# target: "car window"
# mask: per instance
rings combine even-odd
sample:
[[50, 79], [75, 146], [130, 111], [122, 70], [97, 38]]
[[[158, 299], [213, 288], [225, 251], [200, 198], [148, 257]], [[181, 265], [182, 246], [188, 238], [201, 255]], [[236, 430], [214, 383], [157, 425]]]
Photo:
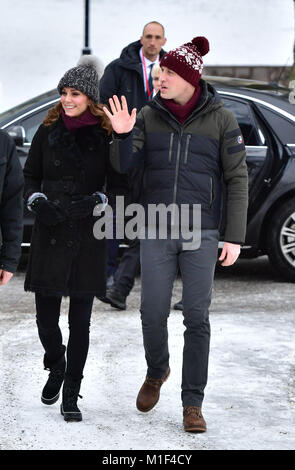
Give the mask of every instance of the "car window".
[[293, 122], [278, 113], [271, 110], [262, 105], [259, 105], [259, 109], [263, 115], [267, 120], [270, 128], [274, 129], [276, 134], [279, 138], [283, 144], [295, 144], [295, 122]]
[[36, 113], [26, 118], [25, 118], [18, 122], [18, 125], [24, 126], [26, 138], [25, 139], [25, 143], [31, 143], [32, 139], [38, 128], [47, 114], [50, 107], [43, 109]]
[[7, 110], [1, 113], [0, 114], [0, 122], [4, 122], [10, 118], [14, 118], [13, 117], [18, 114], [21, 116], [22, 112], [26, 112], [29, 108], [38, 106], [42, 101], [43, 104], [44, 100], [51, 100], [56, 98], [54, 97], [58, 96], [58, 94], [57, 89], [54, 89], [47, 92], [37, 96]]
[[222, 99], [225, 106], [233, 112], [237, 120], [242, 132], [245, 144], [245, 145], [250, 146], [256, 146], [265, 145], [265, 137], [263, 132], [258, 123], [255, 119], [255, 117], [250, 107], [247, 103], [235, 99], [223, 98]]

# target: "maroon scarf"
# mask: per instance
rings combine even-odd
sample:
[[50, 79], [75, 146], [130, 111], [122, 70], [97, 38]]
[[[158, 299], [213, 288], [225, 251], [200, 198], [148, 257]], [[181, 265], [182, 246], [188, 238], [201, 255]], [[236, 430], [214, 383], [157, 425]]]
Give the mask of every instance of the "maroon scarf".
[[182, 125], [185, 120], [186, 120], [195, 108], [200, 98], [202, 91], [201, 85], [197, 85], [194, 93], [190, 100], [184, 105], [181, 105], [176, 103], [171, 99], [167, 99], [161, 98], [161, 99], [163, 103], [169, 110], [173, 115], [175, 115], [178, 120]]
[[100, 122], [100, 118], [96, 116], [94, 116], [90, 111], [88, 107], [87, 109], [83, 114], [78, 117], [73, 117], [67, 116], [64, 110], [62, 108], [62, 118], [65, 125], [70, 132], [74, 133], [79, 128], [91, 125], [95, 125], [99, 123]]

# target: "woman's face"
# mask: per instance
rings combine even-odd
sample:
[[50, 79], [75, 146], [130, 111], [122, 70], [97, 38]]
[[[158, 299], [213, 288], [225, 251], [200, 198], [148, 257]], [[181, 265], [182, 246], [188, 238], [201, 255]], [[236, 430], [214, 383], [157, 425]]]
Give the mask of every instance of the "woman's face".
[[61, 94], [61, 100], [60, 98], [61, 103], [66, 115], [70, 117], [78, 117], [85, 112], [90, 102], [89, 98], [85, 94], [80, 91], [73, 88], [68, 87], [64, 87]]

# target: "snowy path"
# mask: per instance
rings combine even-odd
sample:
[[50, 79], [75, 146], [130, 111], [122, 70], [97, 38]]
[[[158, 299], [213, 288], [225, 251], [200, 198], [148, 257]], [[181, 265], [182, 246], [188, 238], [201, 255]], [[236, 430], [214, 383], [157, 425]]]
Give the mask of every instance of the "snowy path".
[[[252, 285], [240, 279], [217, 278], [212, 304], [211, 323], [212, 334], [209, 378], [203, 410], [208, 426], [207, 434], [195, 435], [183, 432], [180, 396], [182, 339], [183, 329], [181, 312], [172, 311], [169, 320], [169, 336], [172, 374], [161, 390], [161, 398], [154, 410], [147, 414], [139, 413], [135, 407], [136, 395], [144, 377], [145, 369], [139, 314], [136, 308], [139, 297], [139, 282], [130, 297], [130, 310], [121, 313], [96, 300], [91, 329], [91, 345], [81, 392], [84, 398], [80, 402], [83, 418], [83, 423], [65, 423], [59, 412], [59, 403], [46, 408], [40, 401], [40, 393], [47, 375], [42, 369], [42, 351], [38, 341], [33, 314], [33, 295], [23, 293], [23, 273], [19, 273], [1, 292], [1, 408], [2, 412], [0, 449], [128, 449], [294, 449], [295, 389], [294, 369], [295, 353], [294, 285], [286, 283], [264, 282]], [[67, 304], [65, 300], [61, 322], [63, 330], [67, 334], [66, 313]], [[175, 301], [181, 291], [181, 284], [177, 280], [174, 291]], [[227, 287], [231, 287], [231, 296], [226, 300]]]

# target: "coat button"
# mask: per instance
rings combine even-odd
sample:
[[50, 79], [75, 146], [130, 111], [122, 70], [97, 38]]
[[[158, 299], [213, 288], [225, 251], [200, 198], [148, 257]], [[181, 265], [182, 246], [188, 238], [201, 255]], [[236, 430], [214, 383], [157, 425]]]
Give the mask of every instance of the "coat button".
[[51, 246], [52, 245], [55, 245], [56, 243], [56, 239], [52, 238], [50, 241]]
[[58, 165], [59, 167], [61, 163], [60, 160], [55, 160], [54, 163], [54, 165], [58, 167]]
[[72, 242], [71, 240], [67, 242], [67, 245], [69, 248], [73, 246], [73, 240]]

